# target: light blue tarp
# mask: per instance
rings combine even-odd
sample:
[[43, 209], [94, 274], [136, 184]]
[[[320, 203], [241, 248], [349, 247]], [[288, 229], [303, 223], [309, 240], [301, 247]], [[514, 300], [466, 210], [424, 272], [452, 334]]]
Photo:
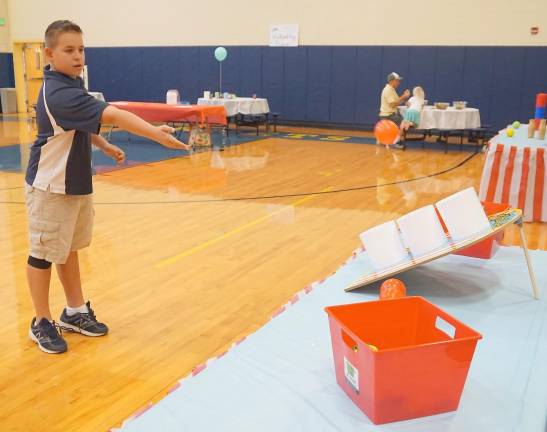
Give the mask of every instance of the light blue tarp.
[[350, 260], [337, 272], [307, 294], [301, 294], [301, 299], [219, 359], [209, 362], [207, 368], [198, 375], [181, 381], [181, 386], [139, 417], [127, 422], [122, 430], [126, 432], [149, 431], [219, 431], [248, 432], [313, 431], [467, 432], [546, 431], [547, 418], [547, 252], [531, 251], [539, 285], [544, 293], [540, 301], [533, 299], [523, 252], [520, 248], [500, 248], [492, 260], [482, 260], [456, 256], [449, 256], [398, 276], [407, 284], [407, 294], [423, 296], [483, 335], [477, 347], [458, 410], [450, 413], [378, 426], [374, 425], [351, 401], [336, 383], [327, 315], [324, 311], [325, 306], [377, 299], [378, 285], [374, 285], [357, 292], [345, 293], [344, 288], [361, 276], [362, 255]]

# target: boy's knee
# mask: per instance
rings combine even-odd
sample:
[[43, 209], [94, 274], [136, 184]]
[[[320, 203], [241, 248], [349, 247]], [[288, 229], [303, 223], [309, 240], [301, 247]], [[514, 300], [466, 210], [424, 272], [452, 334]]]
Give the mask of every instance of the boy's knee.
[[32, 256], [29, 256], [28, 260], [28, 264], [33, 267], [39, 269], [48, 269], [51, 267], [52, 263], [44, 259], [39, 259]]

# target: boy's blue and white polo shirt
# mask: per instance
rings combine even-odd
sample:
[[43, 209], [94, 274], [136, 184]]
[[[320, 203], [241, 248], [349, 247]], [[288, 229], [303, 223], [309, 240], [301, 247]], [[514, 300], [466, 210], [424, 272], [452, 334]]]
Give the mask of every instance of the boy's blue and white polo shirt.
[[37, 139], [31, 147], [29, 163], [26, 175], [26, 184], [41, 190], [49, 190], [55, 193], [74, 195], [86, 195], [92, 193], [91, 138], [90, 133], [99, 134], [100, 122], [104, 109], [109, 105], [88, 94], [81, 78], [75, 79], [51, 69], [48, 65], [44, 71], [44, 81], [38, 97], [36, 112], [38, 131]]

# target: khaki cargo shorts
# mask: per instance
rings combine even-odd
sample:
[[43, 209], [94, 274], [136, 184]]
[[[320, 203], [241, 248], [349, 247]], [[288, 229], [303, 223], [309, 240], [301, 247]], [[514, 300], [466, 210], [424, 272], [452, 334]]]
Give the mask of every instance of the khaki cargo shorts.
[[52, 263], [61, 264], [65, 263], [71, 251], [75, 251], [89, 246], [91, 242], [94, 215], [92, 195], [64, 195], [40, 190], [26, 184], [25, 195], [29, 224], [30, 255], [39, 259], [44, 259]]

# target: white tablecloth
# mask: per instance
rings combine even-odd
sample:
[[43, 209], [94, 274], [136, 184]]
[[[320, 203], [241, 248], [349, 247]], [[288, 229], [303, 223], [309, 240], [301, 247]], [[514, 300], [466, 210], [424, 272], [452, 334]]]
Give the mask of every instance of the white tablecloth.
[[[445, 110], [441, 110], [430, 106], [425, 106], [421, 112], [419, 129], [473, 129], [481, 126], [479, 109], [474, 108], [465, 108], [460, 110], [450, 107]], [[399, 111], [403, 116], [407, 109], [407, 106], [399, 106]]]
[[200, 105], [222, 105], [224, 106], [229, 117], [237, 114], [250, 115], [257, 115], [269, 113], [269, 107], [267, 99], [261, 98], [247, 98], [240, 97], [232, 99], [209, 99], [199, 98], [197, 104]]

